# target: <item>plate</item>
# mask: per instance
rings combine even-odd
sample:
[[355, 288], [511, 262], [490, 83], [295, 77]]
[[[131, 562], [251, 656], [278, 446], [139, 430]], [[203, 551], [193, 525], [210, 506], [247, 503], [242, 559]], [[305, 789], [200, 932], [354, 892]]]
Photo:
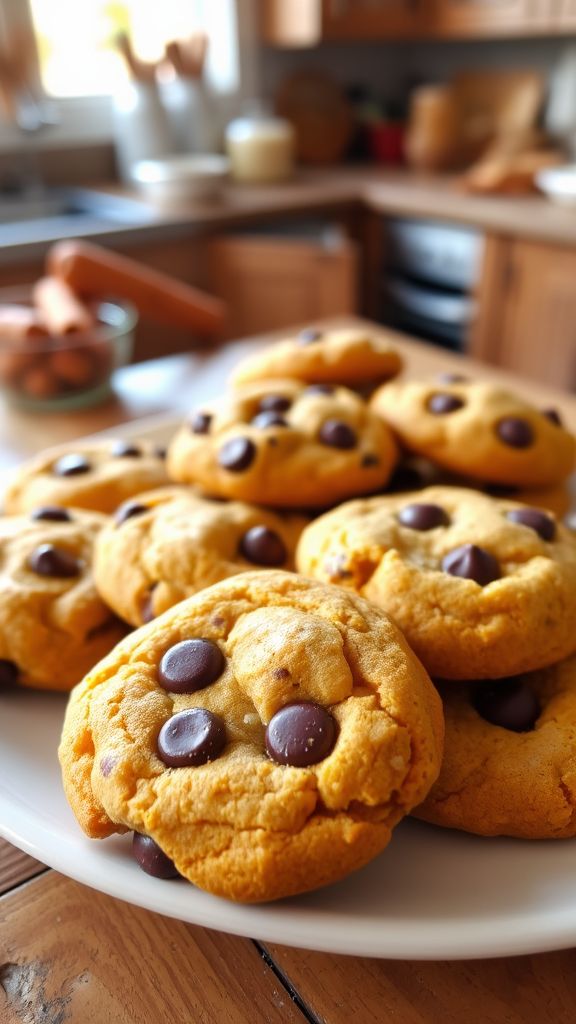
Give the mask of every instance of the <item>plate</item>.
[[[88, 886], [136, 905], [183, 921], [265, 941], [336, 953], [397, 959], [430, 960], [478, 958], [542, 952], [576, 945], [576, 881], [574, 841], [528, 841], [474, 837], [407, 819], [398, 826], [389, 847], [365, 868], [341, 882], [306, 895], [259, 906], [237, 905], [210, 895], [183, 881], [162, 881], [142, 873], [131, 856], [129, 836], [90, 841], [83, 835], [64, 797], [56, 753], [66, 702], [65, 696], [18, 690], [0, 694], [0, 835], [44, 863]], [[175, 424], [158, 421], [151, 427], [130, 425], [113, 433], [165, 441]]]

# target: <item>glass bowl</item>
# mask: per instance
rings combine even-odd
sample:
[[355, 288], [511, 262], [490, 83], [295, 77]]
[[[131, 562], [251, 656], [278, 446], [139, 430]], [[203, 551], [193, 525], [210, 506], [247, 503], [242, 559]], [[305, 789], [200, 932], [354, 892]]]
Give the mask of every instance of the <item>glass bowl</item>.
[[[32, 411], [61, 411], [86, 407], [103, 402], [111, 394], [113, 373], [118, 368], [129, 363], [133, 350], [135, 330], [138, 318], [136, 311], [130, 304], [113, 299], [89, 304], [96, 317], [96, 326], [90, 330], [63, 335], [24, 337], [17, 340], [3, 336], [0, 327], [0, 389], [10, 403]], [[32, 306], [32, 287], [0, 289], [0, 306]]]

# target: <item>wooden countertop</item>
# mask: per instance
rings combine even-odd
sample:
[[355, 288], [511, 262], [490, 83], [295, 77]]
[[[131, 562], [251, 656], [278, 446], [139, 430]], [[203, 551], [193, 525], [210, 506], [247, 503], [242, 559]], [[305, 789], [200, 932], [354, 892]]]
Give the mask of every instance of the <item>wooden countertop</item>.
[[[374, 165], [368, 166], [344, 165], [319, 169], [299, 169], [290, 181], [273, 185], [227, 185], [219, 199], [199, 202], [180, 202], [169, 208], [156, 207], [127, 187], [96, 182], [89, 186], [96, 191], [139, 200], [142, 210], [142, 223], [117, 224], [92, 232], [91, 236], [106, 244], [123, 247], [176, 237], [186, 237], [289, 220], [294, 217], [330, 217], [354, 208], [363, 208], [387, 216], [397, 215], [453, 221], [498, 234], [568, 246], [576, 246], [576, 209], [557, 206], [542, 196], [482, 196], [463, 193], [456, 175], [419, 173], [408, 169], [391, 169]], [[3, 246], [0, 232], [0, 265], [39, 261], [56, 235], [41, 235], [33, 242]]]
[[[97, 893], [65, 878], [0, 840], [0, 1017], [2, 1024], [160, 1024], [187, 1021], [275, 1024], [345, 1024], [352, 1014], [362, 1024], [393, 1020], [406, 1024], [449, 1024], [480, 1020], [501, 1024], [573, 1024], [576, 1001], [574, 950], [484, 961], [416, 963], [341, 956], [307, 951], [240, 938], [171, 920]], [[93, 411], [37, 417], [0, 407], [0, 466], [7, 466], [47, 444], [150, 415], [176, 414], [217, 392], [240, 353], [272, 340], [268, 337], [241, 341], [208, 355], [178, 356], [119, 371], [116, 399]], [[453, 371], [514, 384], [542, 406], [555, 405], [576, 428], [576, 396], [557, 392], [408, 339], [397, 339], [411, 377]]]
[[[318, 169], [300, 169], [290, 181], [269, 186], [229, 184], [218, 201], [198, 203], [180, 203], [160, 214], [166, 224], [186, 225], [197, 230], [211, 226], [231, 226], [317, 210], [334, 209], [359, 204], [387, 216], [396, 215], [449, 220], [497, 233], [567, 245], [576, 245], [576, 210], [556, 205], [541, 195], [515, 196], [473, 195], [462, 190], [458, 175], [423, 173], [410, 170], [371, 166], [343, 165]], [[134, 197], [134, 191], [125, 189], [118, 192]]]

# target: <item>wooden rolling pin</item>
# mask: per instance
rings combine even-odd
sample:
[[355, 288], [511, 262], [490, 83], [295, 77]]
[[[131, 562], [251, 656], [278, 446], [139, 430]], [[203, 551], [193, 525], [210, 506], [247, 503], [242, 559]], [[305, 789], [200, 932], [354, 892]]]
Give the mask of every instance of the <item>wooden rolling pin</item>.
[[187, 284], [126, 257], [94, 244], [77, 240], [64, 240], [53, 245], [47, 255], [47, 273], [63, 280], [77, 293], [86, 298], [114, 297], [131, 301], [141, 314], [160, 324], [184, 328], [203, 336], [214, 337], [223, 334], [226, 307], [223, 302]]

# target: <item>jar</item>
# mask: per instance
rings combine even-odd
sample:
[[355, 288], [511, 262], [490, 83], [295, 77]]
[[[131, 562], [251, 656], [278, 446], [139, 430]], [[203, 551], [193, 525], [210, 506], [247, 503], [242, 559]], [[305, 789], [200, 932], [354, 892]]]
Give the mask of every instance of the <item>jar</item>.
[[267, 114], [252, 114], [234, 119], [226, 128], [226, 148], [230, 160], [232, 177], [239, 181], [261, 183], [284, 180], [291, 176], [294, 166], [295, 134], [291, 123], [284, 119]]

